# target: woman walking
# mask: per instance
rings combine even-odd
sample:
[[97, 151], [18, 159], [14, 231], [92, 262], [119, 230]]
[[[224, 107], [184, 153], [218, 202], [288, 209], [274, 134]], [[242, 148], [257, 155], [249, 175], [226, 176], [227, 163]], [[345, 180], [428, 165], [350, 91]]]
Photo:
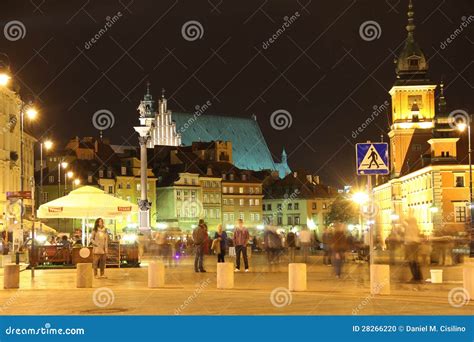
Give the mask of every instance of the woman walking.
[[335, 232], [333, 236], [332, 244], [331, 248], [332, 254], [332, 264], [334, 267], [334, 271], [337, 278], [340, 278], [342, 273], [342, 269], [345, 257], [345, 253], [348, 248], [348, 243], [345, 232], [345, 226], [341, 223], [335, 223]]
[[[91, 237], [91, 241], [93, 248], [93, 264], [94, 274], [95, 278], [101, 278], [105, 279], [106, 278], [104, 274], [105, 272], [106, 258], [108, 250], [108, 234], [106, 229], [104, 226], [104, 222], [102, 218], [98, 218], [95, 222]], [[100, 277], [98, 275], [98, 268], [100, 268]]]
[[225, 252], [227, 245], [227, 235], [225, 231], [223, 231], [222, 224], [217, 225], [217, 230], [215, 234], [214, 239], [218, 239], [217, 240], [220, 245], [220, 253], [217, 254], [217, 263], [221, 262], [221, 263], [225, 262], [224, 260]]

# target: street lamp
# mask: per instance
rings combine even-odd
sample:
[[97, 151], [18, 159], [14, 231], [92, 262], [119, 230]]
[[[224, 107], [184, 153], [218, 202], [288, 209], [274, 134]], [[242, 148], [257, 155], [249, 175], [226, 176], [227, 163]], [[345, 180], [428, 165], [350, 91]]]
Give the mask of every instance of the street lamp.
[[7, 73], [0, 73], [0, 86], [7, 86], [11, 78]]
[[77, 186], [79, 186], [81, 183], [80, 179], [75, 179], [74, 181], [74, 185]]
[[61, 168], [64, 169], [66, 169], [68, 167], [68, 163], [64, 161], [58, 163], [58, 198], [61, 197]]
[[74, 175], [75, 174], [71, 171], [68, 171], [65, 176], [65, 192], [67, 189], [67, 181], [68, 177], [70, 180]]
[[43, 196], [43, 167], [44, 169], [43, 162], [43, 149], [50, 150], [53, 146], [53, 142], [49, 140], [46, 140], [40, 143], [40, 188], [39, 203], [38, 207], [42, 204]]
[[466, 121], [462, 121], [456, 124], [457, 128], [460, 132], [464, 132], [467, 127], [468, 145], [468, 151], [469, 173], [469, 196], [470, 218], [470, 257], [474, 257], [474, 229], [473, 225], [474, 213], [473, 200], [472, 165], [472, 157], [471, 134], [471, 128], [472, 118], [471, 114], [466, 116]]
[[362, 218], [362, 206], [368, 202], [370, 198], [369, 199], [369, 195], [365, 192], [357, 192], [352, 195], [352, 200], [359, 205], [359, 237], [362, 238], [363, 230], [362, 223], [363, 225]]

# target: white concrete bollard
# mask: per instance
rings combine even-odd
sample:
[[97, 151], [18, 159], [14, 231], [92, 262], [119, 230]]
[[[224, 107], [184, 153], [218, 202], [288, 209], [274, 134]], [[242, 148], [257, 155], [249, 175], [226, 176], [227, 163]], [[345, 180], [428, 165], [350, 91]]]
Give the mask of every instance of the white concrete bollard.
[[217, 288], [220, 289], [230, 289], [234, 288], [234, 264], [229, 262], [226, 262], [222, 263], [217, 263]]
[[0, 267], [5, 267], [5, 265], [12, 263], [12, 256], [10, 255], [1, 255], [0, 263]]
[[148, 266], [148, 287], [151, 288], [155, 288], [164, 287], [165, 281], [165, 268], [163, 262], [159, 261], [151, 261]]
[[20, 280], [20, 266], [16, 264], [10, 264], [12, 263], [4, 265], [4, 289], [15, 289], [19, 288]]
[[289, 263], [289, 271], [288, 275], [289, 283], [289, 291], [307, 291], [307, 267], [305, 263]]
[[463, 267], [463, 285], [464, 289], [468, 292], [470, 301], [474, 301], [474, 264], [468, 264]]
[[370, 267], [370, 293], [373, 295], [390, 295], [390, 265], [375, 264], [371, 264]]
[[75, 266], [77, 267], [76, 272], [76, 287], [79, 288], [92, 288], [93, 274], [93, 272], [92, 263], [79, 263]]

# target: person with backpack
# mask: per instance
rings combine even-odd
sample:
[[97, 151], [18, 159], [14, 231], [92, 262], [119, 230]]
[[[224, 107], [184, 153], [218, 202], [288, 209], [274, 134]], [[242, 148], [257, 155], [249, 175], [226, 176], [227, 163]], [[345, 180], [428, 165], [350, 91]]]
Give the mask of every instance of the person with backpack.
[[204, 252], [204, 245], [206, 241], [207, 237], [207, 227], [205, 224], [203, 219], [200, 219], [197, 227], [193, 231], [193, 238], [195, 250], [195, 257], [194, 266], [195, 272], [206, 272], [203, 266]]

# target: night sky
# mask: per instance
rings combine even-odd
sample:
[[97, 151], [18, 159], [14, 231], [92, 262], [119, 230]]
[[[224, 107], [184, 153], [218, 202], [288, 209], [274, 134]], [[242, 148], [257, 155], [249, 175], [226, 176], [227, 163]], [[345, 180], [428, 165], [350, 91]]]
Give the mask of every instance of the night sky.
[[[87, 1], [81, 0], [2, 0], [1, 13], [0, 51], [8, 54], [12, 70], [25, 98], [35, 97], [41, 110], [41, 117], [31, 128], [38, 137], [45, 136], [63, 142], [74, 136], [99, 135], [91, 120], [96, 110], [107, 109], [113, 113], [116, 123], [103, 134], [117, 144], [137, 144], [137, 139], [131, 127], [138, 124], [137, 106], [149, 80], [156, 99], [159, 95], [165, 87], [171, 111], [191, 111], [210, 100], [212, 104], [206, 113], [248, 117], [255, 114], [272, 153], [278, 159], [283, 147], [288, 151], [290, 168], [309, 169], [321, 176], [323, 182], [338, 185], [354, 182], [354, 144], [368, 140], [376, 141], [388, 131], [389, 117], [383, 112], [354, 140], [353, 133], [372, 112], [374, 106], [380, 106], [389, 99], [388, 91], [395, 80], [394, 59], [406, 36], [407, 10], [408, 0], [325, 1], [305, 0], [198, 1], [116, 0]], [[474, 22], [470, 23], [453, 41], [442, 48], [442, 44], [472, 12], [472, 0], [415, 0], [415, 37], [430, 60], [430, 77], [437, 84], [443, 76], [449, 109], [466, 108], [472, 111]], [[273, 129], [270, 121], [271, 113], [281, 109], [291, 113], [292, 125], [282, 130]], [[362, 39], [358, 29], [366, 21], [374, 21], [380, 26], [379, 37]], [[182, 26], [189, 21], [197, 21], [202, 27], [202, 37], [183, 39]], [[3, 28], [14, 20], [20, 21], [25, 29], [19, 36], [7, 39]], [[89, 42], [114, 15], [117, 19], [94, 44]], [[272, 44], [267, 42], [285, 22], [285, 17], [292, 22]]]

